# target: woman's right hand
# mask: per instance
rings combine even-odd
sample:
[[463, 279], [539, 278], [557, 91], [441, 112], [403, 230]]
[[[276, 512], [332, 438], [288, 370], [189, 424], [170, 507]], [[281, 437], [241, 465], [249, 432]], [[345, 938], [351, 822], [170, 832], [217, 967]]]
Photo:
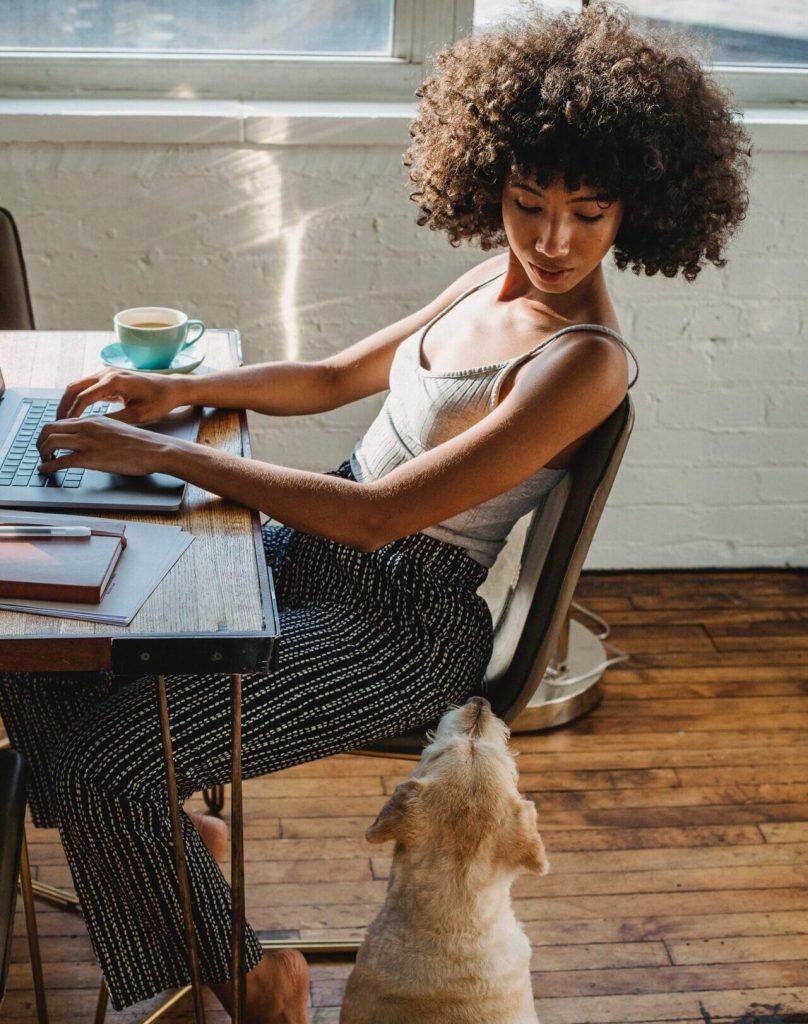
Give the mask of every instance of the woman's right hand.
[[149, 375], [122, 370], [106, 370], [72, 383], [67, 387], [57, 410], [57, 420], [78, 417], [88, 407], [99, 401], [120, 402], [125, 408], [109, 415], [123, 422], [133, 424], [144, 424], [160, 419], [179, 406], [190, 403], [184, 393], [185, 378], [178, 375]]

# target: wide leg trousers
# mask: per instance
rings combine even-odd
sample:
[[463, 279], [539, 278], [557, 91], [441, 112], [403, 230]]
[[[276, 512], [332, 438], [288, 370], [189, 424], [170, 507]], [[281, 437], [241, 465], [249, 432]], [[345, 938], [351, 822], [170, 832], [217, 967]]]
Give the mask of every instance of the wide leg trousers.
[[[481, 681], [491, 650], [491, 620], [485, 603], [476, 593], [487, 571], [456, 547], [416, 533], [370, 554], [275, 525], [264, 529], [265, 551], [275, 574], [282, 628], [279, 669], [272, 674], [252, 673], [243, 677], [243, 774], [246, 779], [356, 747], [382, 737], [400, 734], [437, 717]], [[0, 674], [0, 711], [15, 747], [27, 755], [33, 770], [31, 801], [35, 824], [59, 828], [92, 943], [117, 1010], [189, 981], [171, 831], [154, 677], [125, 682], [109, 675]], [[180, 797], [230, 780], [230, 677], [178, 675], [166, 679]], [[230, 889], [186, 814], [182, 818], [203, 981], [221, 982], [230, 978]], [[248, 970], [258, 963], [262, 950], [249, 927], [245, 942]]]

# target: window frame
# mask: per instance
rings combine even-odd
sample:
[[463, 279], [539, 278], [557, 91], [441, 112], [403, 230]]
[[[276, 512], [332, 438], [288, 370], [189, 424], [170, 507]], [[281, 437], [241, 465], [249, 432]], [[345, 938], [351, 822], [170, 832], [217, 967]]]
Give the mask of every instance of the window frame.
[[[472, 30], [474, 0], [394, 0], [392, 56], [347, 57], [314, 55], [260, 55], [245, 53], [168, 53], [120, 51], [11, 50], [0, 53], [0, 94], [7, 98], [42, 98], [143, 99], [323, 102], [394, 102], [411, 101], [431, 57], [440, 49]], [[737, 106], [790, 106], [808, 102], [808, 67], [716, 64], [710, 69], [720, 84], [731, 92]]]
[[207, 53], [178, 53], [84, 50], [32, 49], [10, 50], [0, 53], [0, 92], [7, 97], [43, 97], [144, 98], [309, 101], [346, 101], [410, 99], [424, 76], [423, 65], [441, 48], [472, 30], [473, 0], [393, 0], [392, 56], [274, 55], [237, 52]]
[[732, 94], [735, 105], [740, 107], [771, 106], [796, 106], [808, 102], [808, 67], [753, 65], [727, 65], [717, 64], [711, 69], [717, 81]]

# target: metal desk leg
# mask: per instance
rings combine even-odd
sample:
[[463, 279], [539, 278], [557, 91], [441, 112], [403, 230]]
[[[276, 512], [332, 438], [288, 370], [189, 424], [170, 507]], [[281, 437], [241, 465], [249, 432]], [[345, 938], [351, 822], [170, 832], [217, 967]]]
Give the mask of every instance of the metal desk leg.
[[246, 1019], [246, 994], [244, 944], [245, 914], [243, 822], [241, 744], [242, 674], [232, 674], [231, 679], [231, 759], [231, 879], [232, 901], [232, 1020], [237, 1024], [243, 1024]]
[[[244, 1024], [246, 1017], [245, 955], [243, 938], [246, 925], [245, 904], [241, 740], [242, 675], [233, 673], [231, 680], [232, 730], [231, 734], [232, 800], [231, 831], [232, 945], [232, 964], [233, 1022]], [[141, 1024], [151, 1024], [176, 1003], [189, 991], [193, 992], [196, 1024], [206, 1024], [188, 876], [182, 836], [165, 681], [161, 674], [157, 679], [161, 728], [175, 854], [192, 986], [180, 989]], [[32, 887], [29, 874], [27, 885], [21, 878], [21, 887], [26, 905], [33, 912], [32, 888], [38, 896], [57, 905], [79, 911], [79, 900], [73, 895], [35, 881]], [[47, 1020], [39, 959], [32, 953], [39, 1024], [46, 1024]], [[108, 997], [106, 987], [102, 980], [95, 1015], [96, 1024], [101, 1024], [105, 1018]], [[354, 951], [358, 943], [313, 943], [311, 949], [334, 951]], [[291, 948], [289, 943], [264, 942], [263, 948]], [[24, 865], [28, 864], [25, 845], [23, 849]], [[306, 943], [296, 943], [295, 947], [306, 947]]]
[[174, 766], [165, 680], [165, 676], [158, 675], [157, 680], [162, 738], [168, 788], [175, 857], [186, 936], [186, 943], [193, 994], [196, 1024], [205, 1024], [205, 1017], [201, 979], [196, 945], [190, 889], [181, 828], [179, 803]]
[[97, 1000], [95, 1019], [94, 1024], [104, 1024], [106, 1016], [106, 1012], [108, 1003], [108, 990], [105, 982], [102, 978], [99, 989]]

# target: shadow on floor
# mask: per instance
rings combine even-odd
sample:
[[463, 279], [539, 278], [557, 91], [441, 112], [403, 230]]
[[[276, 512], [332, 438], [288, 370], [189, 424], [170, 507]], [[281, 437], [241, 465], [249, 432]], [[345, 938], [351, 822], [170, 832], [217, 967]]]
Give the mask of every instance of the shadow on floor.
[[[753, 1003], [743, 1016], [734, 1020], [731, 1024], [808, 1024], [808, 1014], [802, 1013], [790, 1013], [787, 1008], [780, 1005], [770, 1005]], [[705, 1024], [714, 1024], [715, 1019], [700, 1002], [699, 1007]]]

